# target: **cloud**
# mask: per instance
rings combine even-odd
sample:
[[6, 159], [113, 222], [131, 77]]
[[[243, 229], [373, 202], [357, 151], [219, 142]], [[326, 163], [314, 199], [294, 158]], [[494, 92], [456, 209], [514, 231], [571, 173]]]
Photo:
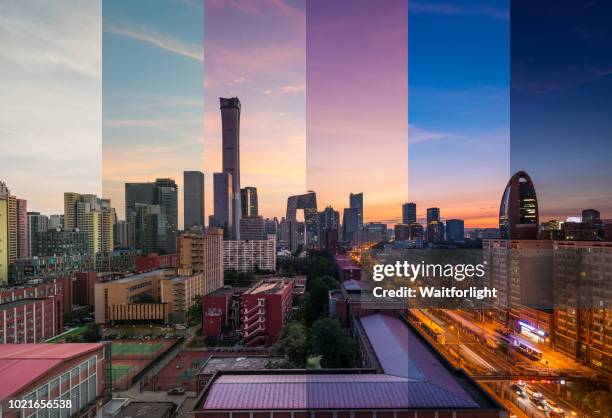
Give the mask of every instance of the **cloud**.
[[192, 44], [170, 36], [157, 33], [151, 29], [143, 26], [132, 28], [125, 25], [110, 25], [104, 27], [104, 31], [110, 33], [120, 36], [125, 37], [149, 44], [172, 53], [202, 62], [204, 58], [203, 48], [202, 45]]
[[410, 145], [413, 145], [421, 143], [428, 142], [461, 138], [461, 136], [456, 134], [444, 132], [427, 130], [417, 127], [413, 125], [409, 125], [408, 141]]
[[495, 8], [487, 5], [465, 6], [459, 6], [454, 4], [440, 3], [434, 3], [410, 0], [409, 5], [409, 13], [422, 13], [447, 15], [451, 16], [470, 15], [480, 15], [496, 19], [509, 20], [509, 11], [506, 9]]

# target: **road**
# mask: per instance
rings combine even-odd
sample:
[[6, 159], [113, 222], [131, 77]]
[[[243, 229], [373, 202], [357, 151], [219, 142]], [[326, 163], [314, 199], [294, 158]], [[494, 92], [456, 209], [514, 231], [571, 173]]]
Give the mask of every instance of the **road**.
[[[560, 370], [571, 370], [580, 374], [584, 366], [577, 364], [559, 353], [555, 353], [549, 348], [542, 349], [543, 357], [542, 361], [538, 362], [531, 361], [516, 353], [510, 352], [505, 355], [483, 342], [483, 338], [475, 337], [462, 326], [437, 312], [421, 310], [417, 317], [419, 321], [427, 324], [430, 328], [442, 333], [443, 337], [434, 342], [442, 354], [447, 356], [455, 365], [464, 368], [469, 374], [477, 376], [509, 374], [514, 375], [529, 373], [554, 373]], [[497, 383], [496, 397], [513, 413], [522, 416], [515, 410], [520, 409], [524, 416], [535, 417], [546, 417], [545, 413], [537, 409], [528, 398], [518, 397], [509, 387], [513, 382], [506, 381]], [[571, 411], [577, 411], [574, 406], [569, 404], [556, 394], [556, 384], [528, 383], [547, 398], [553, 400], [564, 409], [568, 416]], [[501, 336], [495, 329], [500, 326], [486, 322], [479, 322], [464, 315], [464, 319], [479, 327], [482, 331], [481, 335], [488, 340], [497, 341]], [[499, 397], [500, 393], [504, 393], [504, 400]], [[512, 338], [524, 338], [513, 334]], [[534, 342], [528, 341], [533, 346]]]

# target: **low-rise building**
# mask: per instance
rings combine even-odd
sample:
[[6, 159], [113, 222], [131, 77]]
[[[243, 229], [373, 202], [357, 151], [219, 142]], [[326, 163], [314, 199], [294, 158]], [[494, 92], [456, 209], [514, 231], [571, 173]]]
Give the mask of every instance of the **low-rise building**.
[[32, 299], [27, 298], [0, 304], [0, 344], [15, 344], [40, 343], [61, 333], [63, 324], [62, 319], [61, 302], [57, 296], [51, 296], [46, 298]]
[[334, 257], [334, 263], [338, 272], [339, 277], [341, 281], [356, 280], [361, 280], [361, 268], [347, 256], [340, 254], [336, 254]]
[[241, 324], [242, 337], [246, 346], [266, 345], [274, 342], [280, 334], [283, 327], [290, 319], [292, 308], [292, 300], [293, 280], [286, 278], [269, 278], [259, 282], [243, 293], [240, 298]]
[[[72, 416], [89, 417], [95, 416], [97, 410], [110, 396], [110, 381], [106, 379], [110, 374], [110, 361], [110, 343], [68, 343], [66, 344], [44, 344], [0, 345], [0, 368], [2, 375], [0, 382], [0, 415], [4, 418], [14, 418], [36, 416], [68, 417]], [[11, 400], [40, 401], [63, 401], [63, 408], [16, 408], [11, 404]]]

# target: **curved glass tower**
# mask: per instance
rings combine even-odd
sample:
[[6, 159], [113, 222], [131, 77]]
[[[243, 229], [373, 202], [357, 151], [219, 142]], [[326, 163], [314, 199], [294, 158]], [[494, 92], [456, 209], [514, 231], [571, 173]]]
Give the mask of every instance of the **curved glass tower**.
[[499, 224], [501, 238], [506, 239], [537, 239], [539, 221], [537, 197], [533, 183], [527, 172], [519, 171], [511, 177], [504, 191], [500, 205]]

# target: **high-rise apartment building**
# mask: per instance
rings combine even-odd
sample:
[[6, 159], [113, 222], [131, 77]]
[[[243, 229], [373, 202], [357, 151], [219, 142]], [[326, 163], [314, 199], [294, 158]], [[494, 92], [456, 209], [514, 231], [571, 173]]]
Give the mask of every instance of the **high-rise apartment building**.
[[444, 241], [445, 237], [445, 228], [444, 223], [439, 221], [433, 220], [427, 224], [426, 229], [426, 240], [431, 243], [439, 243]]
[[223, 230], [216, 228], [208, 228], [205, 234], [193, 233], [180, 234], [178, 242], [180, 261], [180, 267], [184, 269], [190, 269], [196, 272], [202, 272], [206, 281], [210, 282], [212, 287], [218, 288], [223, 285]]
[[204, 202], [205, 192], [204, 173], [197, 171], [184, 171], [184, 229], [187, 230], [195, 226], [204, 228], [205, 224], [205, 209]]
[[273, 235], [269, 235], [266, 240], [253, 240], [249, 241], [239, 240], [227, 240], [223, 242], [223, 262], [225, 270], [232, 270], [242, 272], [247, 272], [259, 270], [272, 271], [276, 271], [276, 237]]
[[612, 311], [610, 307], [612, 300], [610, 261], [612, 257], [612, 242], [574, 241], [553, 241], [555, 319], [555, 349], [597, 370], [612, 373], [612, 354], [609, 348], [612, 337]]
[[417, 222], [416, 205], [416, 203], [410, 202], [409, 202], [402, 205], [402, 223], [406, 225], [412, 224]]
[[363, 197], [363, 193], [350, 193], [349, 200], [350, 208], [356, 209], [357, 213], [357, 222], [358, 228], [363, 228], [364, 222], [364, 216]]
[[241, 201], [242, 217], [257, 216], [259, 215], [258, 204], [257, 187], [246, 187], [241, 189]]
[[213, 173], [214, 214], [214, 226], [224, 230], [224, 235], [229, 238], [233, 236], [232, 231], [234, 227], [233, 223], [235, 219], [233, 212], [234, 207], [232, 203], [233, 192], [232, 185], [233, 183], [231, 174], [227, 172]]
[[26, 201], [19, 199], [11, 194], [6, 184], [0, 181], [0, 284], [4, 283], [8, 283], [8, 266], [19, 258], [27, 258], [27, 218]]
[[82, 194], [70, 192], [64, 193], [64, 219], [65, 231], [69, 231], [77, 229], [85, 233], [87, 240], [87, 253], [95, 255], [101, 252], [110, 252], [114, 249], [113, 227], [115, 220], [115, 212], [110, 203], [109, 199], [98, 198], [95, 194]]
[[49, 216], [49, 228], [53, 228], [54, 229], [59, 227], [64, 228], [64, 215], [60, 214], [53, 214]]
[[233, 228], [231, 232], [231, 238], [235, 240], [240, 239], [239, 223], [242, 212], [241, 208], [240, 183], [240, 121], [241, 105], [240, 100], [236, 97], [230, 98], [220, 98], [220, 105], [222, 124], [222, 170], [230, 175], [232, 189], [232, 222]]

